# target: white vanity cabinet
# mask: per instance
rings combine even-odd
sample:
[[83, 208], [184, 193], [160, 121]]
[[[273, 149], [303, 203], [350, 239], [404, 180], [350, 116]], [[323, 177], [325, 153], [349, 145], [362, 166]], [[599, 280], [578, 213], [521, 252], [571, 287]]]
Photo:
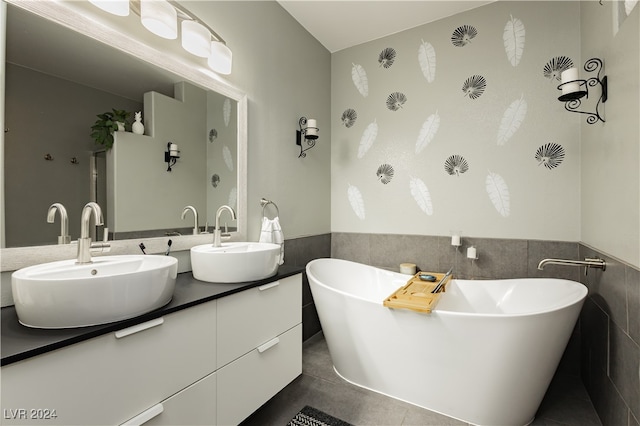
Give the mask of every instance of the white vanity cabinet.
[[217, 359], [218, 363], [217, 422], [220, 426], [238, 424], [300, 374], [302, 370], [301, 275], [295, 275], [218, 300]]
[[[23, 424], [102, 425], [121, 424], [215, 371], [216, 365], [216, 301], [205, 303], [112, 333], [106, 334], [86, 341], [2, 367], [1, 373], [3, 424]], [[49, 419], [36, 418], [49, 413]], [[215, 393], [209, 399], [215, 400]]]
[[217, 425], [236, 425], [246, 418], [298, 376], [301, 374], [301, 356], [302, 326], [299, 325], [278, 336], [275, 340], [253, 350], [218, 371], [217, 420]]
[[301, 329], [301, 274], [289, 277], [200, 304], [143, 323], [4, 366], [1, 370], [2, 424], [97, 425], [141, 424], [150, 425], [229, 425], [239, 423], [301, 373], [302, 336]]
[[213, 373], [174, 395], [161, 403], [154, 406], [127, 422], [132, 425], [143, 424], [146, 426], [154, 426], [201, 425], [210, 425], [214, 423], [216, 418], [216, 405], [217, 373]]

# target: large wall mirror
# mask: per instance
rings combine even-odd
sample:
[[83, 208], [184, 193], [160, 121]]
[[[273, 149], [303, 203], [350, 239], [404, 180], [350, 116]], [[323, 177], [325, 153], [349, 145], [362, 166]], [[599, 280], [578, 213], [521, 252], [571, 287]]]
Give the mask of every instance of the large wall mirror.
[[[185, 206], [193, 206], [198, 213], [199, 232], [211, 232], [216, 209], [225, 203], [237, 209], [238, 220], [228, 224], [228, 230], [239, 239], [246, 235], [246, 150], [247, 102], [245, 94], [229, 85], [188, 57], [189, 53], [161, 44], [170, 42], [145, 33], [136, 15], [125, 18], [108, 16], [87, 2], [24, 2], [8, 1], [6, 30], [4, 168], [4, 248], [54, 245], [60, 232], [59, 216], [52, 225], [46, 222], [48, 207], [54, 203], [62, 203], [67, 209], [71, 240], [78, 239], [81, 208], [87, 201], [97, 201], [102, 207], [112, 240], [174, 237], [178, 242], [183, 234], [193, 240], [194, 216], [191, 212], [180, 218]], [[145, 128], [144, 135], [116, 131], [114, 147], [108, 150], [94, 142], [90, 134], [97, 115], [113, 109], [130, 111], [133, 122], [135, 112], [141, 111]], [[163, 158], [169, 142], [178, 144], [181, 156], [169, 172]], [[197, 237], [208, 242], [205, 234]]]

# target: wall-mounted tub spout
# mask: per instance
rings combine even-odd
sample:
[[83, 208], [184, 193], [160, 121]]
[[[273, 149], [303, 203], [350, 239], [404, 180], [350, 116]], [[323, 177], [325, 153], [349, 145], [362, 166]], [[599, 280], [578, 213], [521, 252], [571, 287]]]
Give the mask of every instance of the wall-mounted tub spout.
[[538, 266], [538, 270], [543, 270], [546, 265], [551, 264], [559, 265], [578, 266], [585, 266], [585, 275], [588, 268], [595, 268], [602, 269], [604, 272], [606, 269], [606, 262], [599, 258], [585, 258], [584, 261], [575, 260], [559, 259], [545, 259], [541, 261]]

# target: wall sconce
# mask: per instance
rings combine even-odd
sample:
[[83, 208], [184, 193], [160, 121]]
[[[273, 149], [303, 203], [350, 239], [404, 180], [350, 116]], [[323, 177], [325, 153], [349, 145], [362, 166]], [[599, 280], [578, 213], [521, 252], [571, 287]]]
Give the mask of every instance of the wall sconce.
[[193, 55], [204, 58], [208, 58], [207, 63], [212, 70], [218, 73], [227, 75], [231, 73], [232, 63], [232, 52], [226, 45], [225, 41], [218, 34], [199, 18], [183, 6], [174, 0], [88, 0], [93, 4], [104, 11], [119, 16], [128, 16], [130, 10], [139, 16], [144, 27], [151, 32], [166, 39], [178, 39], [178, 23], [181, 23], [181, 43], [183, 48]]
[[168, 165], [167, 171], [170, 172], [172, 171], [172, 167], [176, 164], [178, 158], [180, 158], [180, 152], [176, 143], [168, 142], [167, 145], [167, 150], [164, 154], [164, 160]]
[[[598, 58], [592, 58], [587, 61], [584, 66], [585, 71], [590, 72], [597, 72], [597, 76], [585, 80], [579, 79], [577, 67], [566, 70], [561, 73], [561, 83], [557, 89], [562, 91], [562, 95], [557, 99], [565, 103], [565, 110], [588, 115], [586, 122], [592, 125], [598, 121], [606, 122], [599, 112], [600, 104], [606, 102], [608, 97], [607, 84], [607, 75], [601, 78], [600, 75], [603, 70], [603, 61]], [[593, 87], [598, 85], [601, 85], [601, 94], [595, 106], [595, 112], [581, 111], [577, 109], [581, 106], [581, 98], [589, 96], [589, 87]]]
[[[314, 119], [308, 119], [305, 117], [301, 117], [299, 121], [299, 125], [300, 129], [296, 131], [296, 145], [300, 146], [300, 153], [298, 158], [302, 158], [306, 157], [306, 151], [314, 147], [317, 139], [318, 139], [318, 132], [317, 121]], [[303, 148], [303, 138], [308, 148]]]

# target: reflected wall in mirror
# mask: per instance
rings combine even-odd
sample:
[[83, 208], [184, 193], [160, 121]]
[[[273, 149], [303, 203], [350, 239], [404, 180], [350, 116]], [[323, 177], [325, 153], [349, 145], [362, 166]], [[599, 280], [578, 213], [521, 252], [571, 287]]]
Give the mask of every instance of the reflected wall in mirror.
[[[194, 224], [191, 214], [181, 220], [182, 208], [192, 204], [198, 211], [199, 227], [212, 226], [216, 209], [223, 204], [233, 205], [240, 217], [239, 228], [245, 221], [244, 159], [246, 144], [246, 105], [244, 95], [218, 81], [197, 75], [197, 81], [190, 81], [192, 69], [186, 76], [149, 63], [79, 33], [14, 5], [7, 4], [7, 34], [5, 124], [9, 131], [4, 134], [5, 158], [4, 169], [5, 191], [5, 247], [14, 247], [55, 244], [60, 233], [59, 216], [52, 225], [46, 222], [48, 207], [57, 201], [67, 208], [71, 240], [78, 239], [81, 207], [93, 199], [101, 204], [112, 238], [122, 239], [185, 234], [191, 235]], [[109, 111], [113, 108], [133, 112], [142, 111], [145, 127], [145, 135], [116, 132], [114, 148], [107, 153], [91, 139], [90, 132], [97, 115]], [[178, 143], [181, 155], [172, 172], [168, 172], [164, 157], [168, 142]], [[63, 6], [44, 4], [38, 8], [54, 8]], [[78, 29], [96, 26], [78, 24]], [[164, 60], [176, 62], [168, 54]], [[231, 232], [237, 223], [230, 223]]]
[[[210, 232], [215, 220], [214, 216], [218, 207], [226, 204], [237, 210], [237, 148], [236, 103], [219, 94], [206, 91], [187, 82], [175, 84], [175, 96], [171, 97], [155, 92], [149, 92], [144, 95], [145, 136], [126, 132], [115, 132], [113, 148], [106, 153], [106, 188], [107, 224], [114, 239], [140, 238], [157, 235], [192, 234], [195, 214], [191, 213], [180, 219], [184, 206], [193, 206], [198, 214], [198, 232]], [[179, 150], [179, 158], [169, 172], [164, 156], [169, 144], [176, 144]]]

